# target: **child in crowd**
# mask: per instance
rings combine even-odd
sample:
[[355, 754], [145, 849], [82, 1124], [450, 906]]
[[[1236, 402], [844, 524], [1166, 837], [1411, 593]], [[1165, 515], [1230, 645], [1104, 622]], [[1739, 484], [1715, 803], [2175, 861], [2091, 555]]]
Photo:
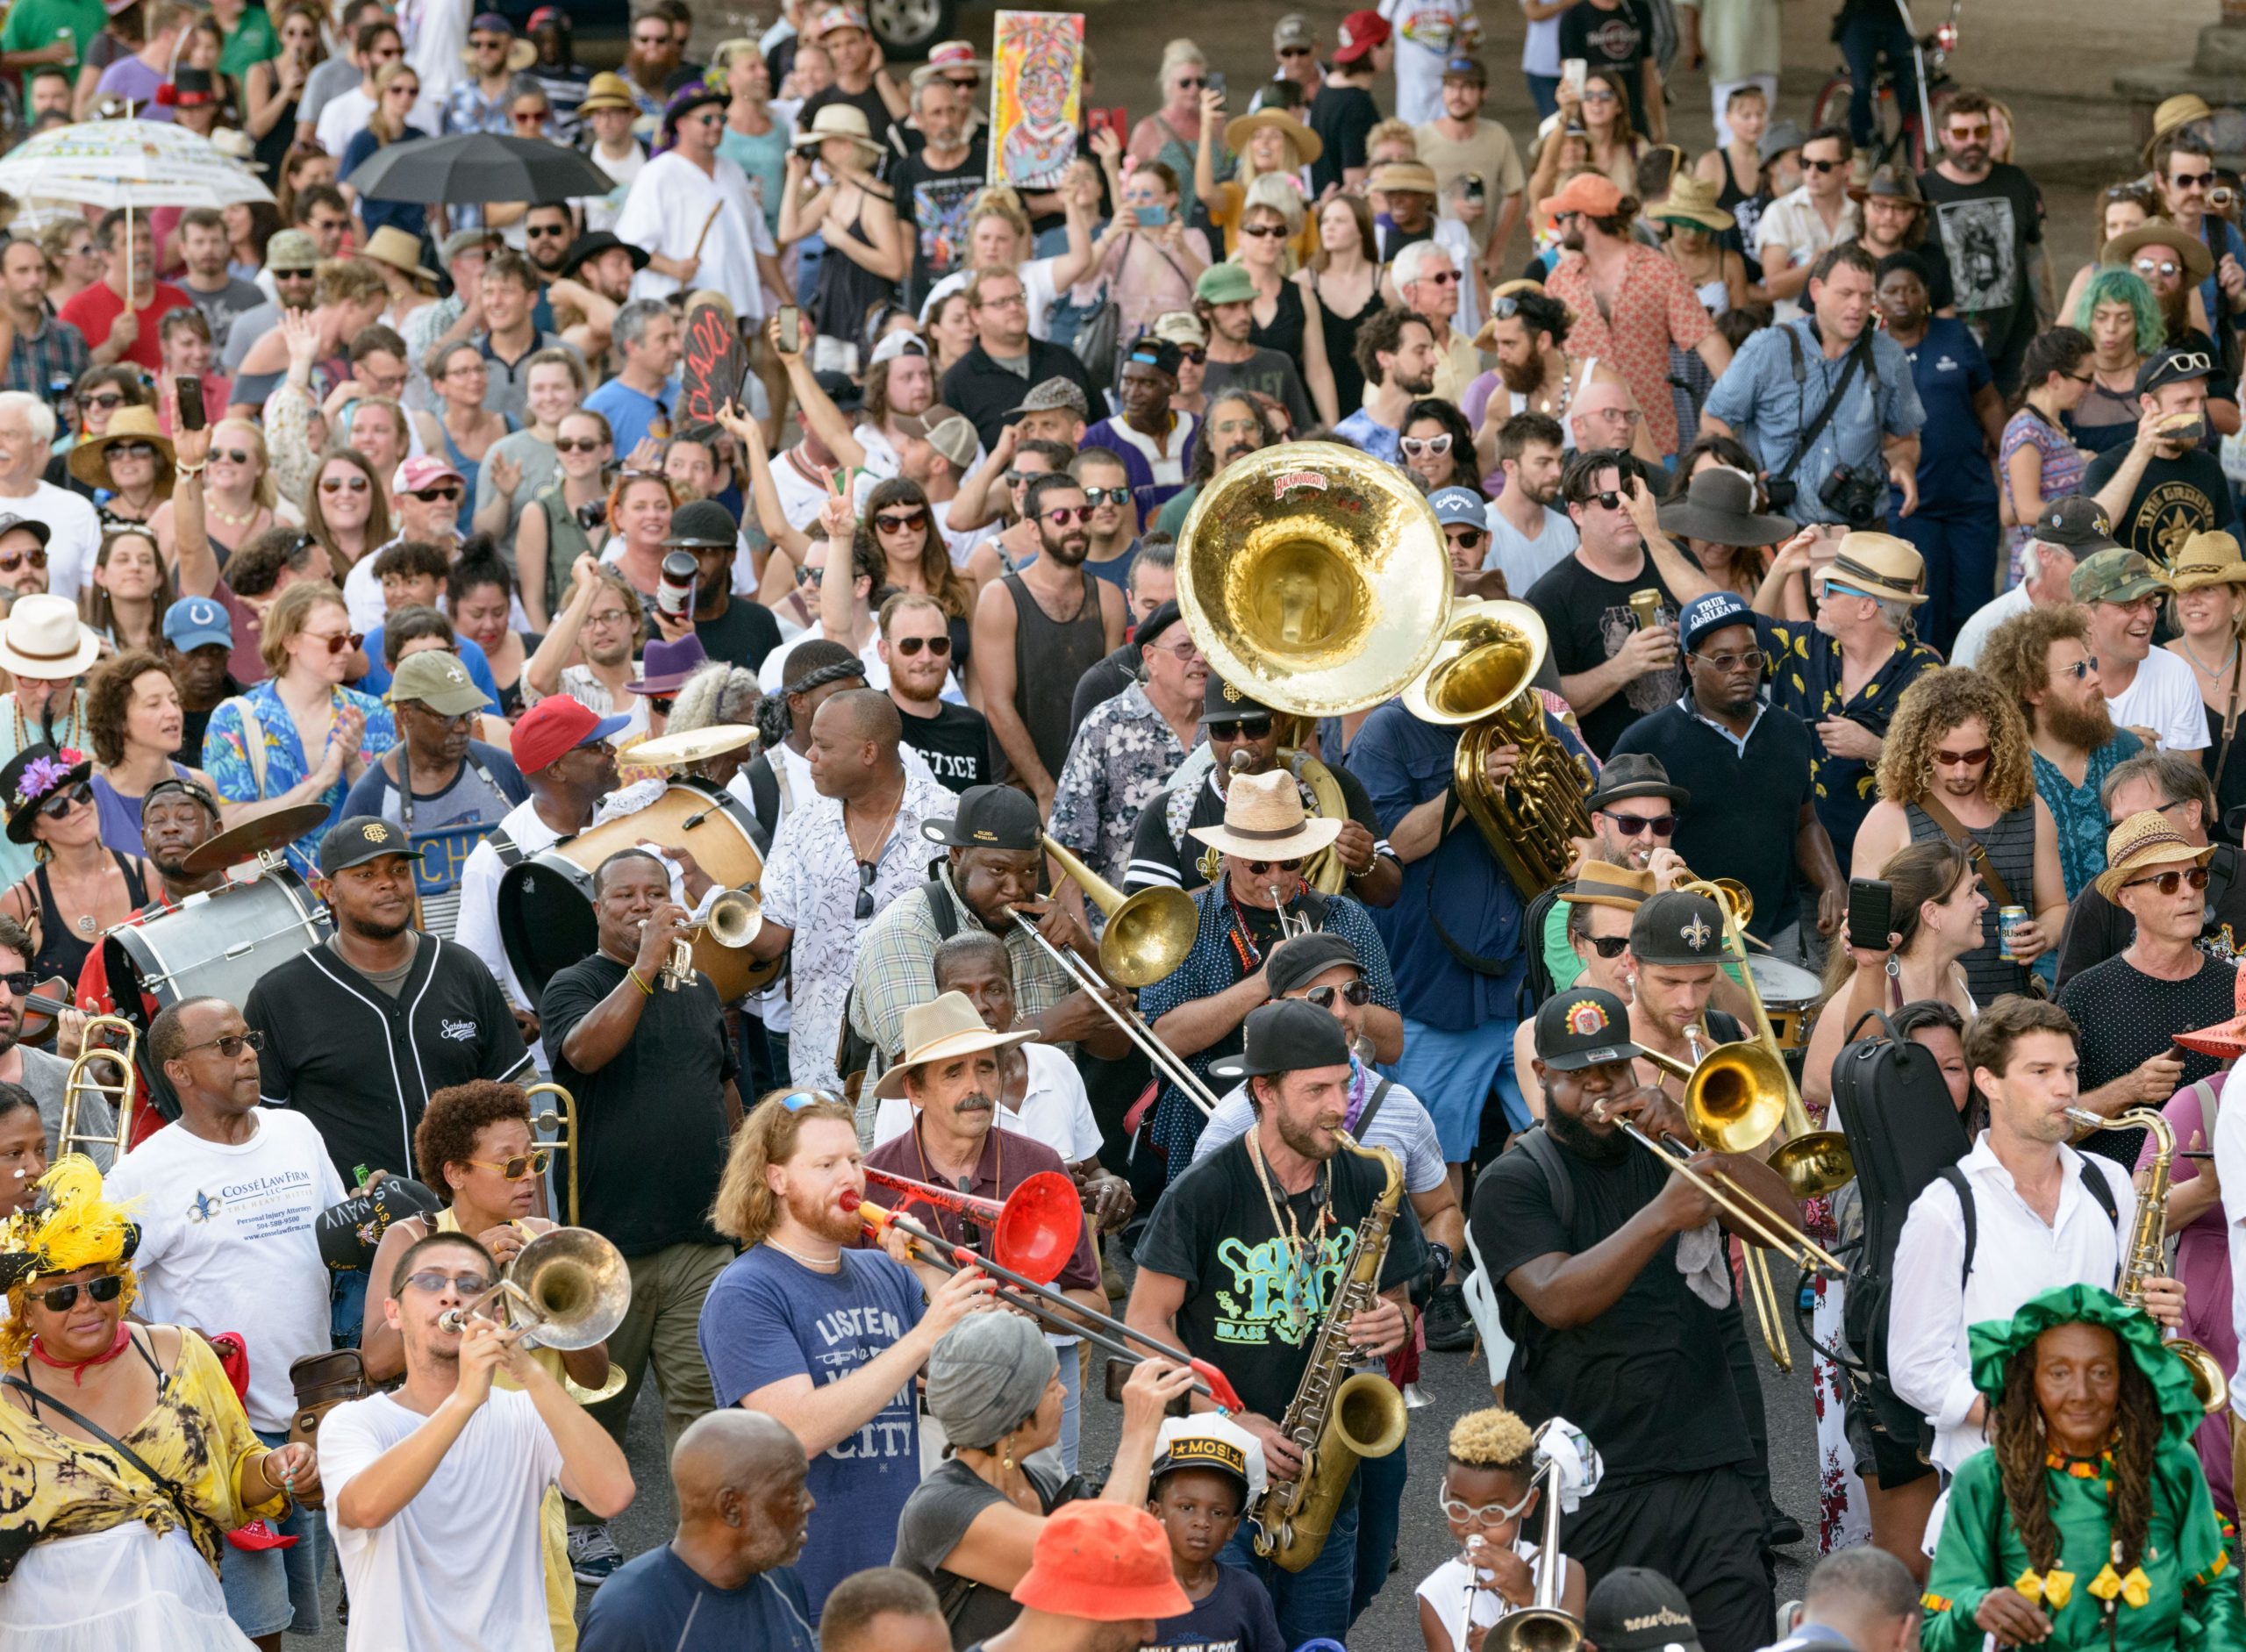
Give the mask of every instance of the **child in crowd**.
[[1242, 1652], [1284, 1652], [1270, 1595], [1254, 1576], [1241, 1568], [1220, 1564], [1217, 1557], [1238, 1530], [1244, 1512], [1263, 1489], [1265, 1474], [1260, 1442], [1239, 1427], [1212, 1413], [1163, 1421], [1147, 1505], [1161, 1524], [1169, 1544], [1175, 1577], [1193, 1604], [1191, 1613], [1159, 1620], [1140, 1652], [1180, 1652], [1181, 1648], [1226, 1648]]
[[[1418, 1586], [1420, 1624], [1427, 1652], [1480, 1652], [1488, 1627], [1534, 1601], [1541, 1531], [1541, 1491], [1536, 1486], [1537, 1453], [1530, 1428], [1513, 1412], [1494, 1407], [1467, 1413], [1455, 1424], [1448, 1440], [1448, 1456], [1441, 1496], [1449, 1530], [1463, 1551], [1432, 1571]], [[1581, 1622], [1585, 1609], [1586, 1583], [1581, 1565], [1561, 1555], [1563, 1572], [1558, 1607]]]

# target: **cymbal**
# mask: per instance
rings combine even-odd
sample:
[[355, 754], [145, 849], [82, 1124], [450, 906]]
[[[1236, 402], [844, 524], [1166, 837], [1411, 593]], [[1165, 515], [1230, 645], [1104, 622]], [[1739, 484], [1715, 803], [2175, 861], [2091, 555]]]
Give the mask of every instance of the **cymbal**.
[[636, 767], [683, 767], [743, 747], [761, 738], [755, 726], [742, 725], [719, 725], [647, 739], [630, 747], [627, 760]]
[[200, 876], [247, 862], [266, 853], [284, 848], [324, 822], [329, 813], [325, 805], [308, 803], [263, 814], [215, 836], [193, 851], [182, 862], [182, 870], [190, 876]]

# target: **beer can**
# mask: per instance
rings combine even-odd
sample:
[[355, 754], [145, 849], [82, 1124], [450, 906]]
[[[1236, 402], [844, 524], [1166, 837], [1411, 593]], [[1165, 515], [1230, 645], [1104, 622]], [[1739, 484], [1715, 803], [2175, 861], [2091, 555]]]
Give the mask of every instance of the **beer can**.
[[2013, 961], [2014, 939], [2020, 927], [2028, 921], [2028, 909], [2019, 905], [2005, 905], [1999, 910], [1999, 956]]

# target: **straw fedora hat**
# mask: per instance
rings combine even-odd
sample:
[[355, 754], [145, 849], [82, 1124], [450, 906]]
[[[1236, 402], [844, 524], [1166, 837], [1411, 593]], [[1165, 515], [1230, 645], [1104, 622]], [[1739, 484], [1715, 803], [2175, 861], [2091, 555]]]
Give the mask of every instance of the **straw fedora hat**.
[[2173, 132], [2199, 121], [2212, 118], [2215, 111], [2198, 94], [2185, 93], [2171, 97], [2162, 101], [2154, 111], [2151, 135], [2142, 147], [2142, 157], [2148, 166], [2152, 163], [2154, 152], [2161, 139]]
[[876, 1097], [904, 1098], [905, 1077], [911, 1069], [925, 1064], [1027, 1041], [1040, 1036], [1035, 1030], [996, 1033], [988, 1028], [965, 994], [954, 990], [904, 1011], [901, 1026], [903, 1052], [881, 1076], [872, 1090]]
[[1317, 133], [1290, 111], [1276, 108], [1268, 108], [1234, 118], [1226, 124], [1223, 135], [1225, 147], [1236, 154], [1245, 154], [1249, 138], [1258, 130], [1270, 129], [1281, 132], [1295, 147], [1298, 161], [1304, 165], [1314, 165], [1323, 154], [1323, 140]]
[[108, 468], [108, 449], [121, 442], [140, 442], [154, 448], [156, 455], [156, 487], [159, 497], [169, 497], [175, 474], [174, 444], [162, 432], [154, 409], [130, 405], [118, 408], [112, 415], [103, 436], [76, 444], [68, 451], [68, 466], [72, 476], [87, 485], [115, 490]]
[[2163, 868], [2203, 866], [2214, 854], [2213, 844], [2193, 845], [2164, 812], [2146, 810], [2128, 817], [2112, 829], [2107, 840], [2108, 866], [2093, 882], [2099, 893], [2116, 904], [2122, 887]]
[[1237, 776], [1229, 782], [1222, 825], [1193, 828], [1190, 835], [1227, 855], [1266, 862], [1303, 859], [1331, 845], [1341, 832], [1341, 821], [1308, 816], [1303, 806], [1298, 786], [1291, 771], [1282, 769], [1262, 774]]
[[2190, 534], [2175, 557], [2170, 570], [2170, 585], [2174, 591], [2180, 593], [2215, 584], [2246, 585], [2246, 559], [2236, 539], [2226, 532], [2201, 532]]
[[2199, 239], [2163, 217], [2155, 217], [2105, 243], [2099, 252], [2101, 265], [2128, 268], [2139, 250], [2150, 245], [2175, 250], [2183, 259], [2186, 287], [2205, 281], [2214, 271], [2214, 261], [2208, 249]]
[[604, 71], [593, 75], [588, 85], [587, 96], [578, 104], [579, 113], [590, 113], [603, 109], [620, 109], [636, 111], [638, 105], [629, 87], [621, 75], [612, 71]]
[[1916, 589], [1924, 576], [1921, 554], [1907, 541], [1889, 534], [1858, 531], [1847, 533], [1841, 540], [1833, 561], [1812, 573], [1814, 583], [1838, 580], [1878, 598], [1903, 602], [1914, 606], [1928, 599]]
[[877, 162], [884, 153], [881, 146], [874, 141], [865, 112], [850, 104], [837, 103], [826, 105], [816, 112], [809, 129], [795, 136], [790, 146], [795, 148], [817, 150], [826, 139], [846, 139], [871, 154]]
[[1655, 893], [1655, 878], [1651, 871], [1633, 869], [1598, 861], [1585, 861], [1571, 884], [1562, 886], [1556, 898], [1563, 903], [1606, 906], [1633, 912]]
[[79, 621], [75, 604], [68, 598], [46, 592], [20, 596], [0, 626], [0, 667], [12, 674], [56, 681], [81, 675], [93, 664], [102, 649], [99, 636]]
[[1679, 173], [1672, 179], [1668, 197], [1648, 210], [1648, 216], [1661, 222], [1686, 225], [1720, 233], [1737, 228], [1735, 215], [1718, 205], [1718, 187], [1692, 174]]
[[362, 255], [434, 286], [441, 281], [439, 274], [419, 264], [420, 240], [399, 227], [386, 225], [375, 230], [362, 251]]

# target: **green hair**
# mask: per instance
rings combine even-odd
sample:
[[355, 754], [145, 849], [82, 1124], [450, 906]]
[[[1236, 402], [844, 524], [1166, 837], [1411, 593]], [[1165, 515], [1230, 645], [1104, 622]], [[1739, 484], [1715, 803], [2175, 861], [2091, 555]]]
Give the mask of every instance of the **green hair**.
[[2092, 316], [2102, 304], [2125, 304], [2132, 310], [2136, 318], [2136, 347], [2140, 355], [2149, 356], [2163, 348], [2166, 342], [2166, 323], [2158, 301], [2147, 282], [2131, 269], [2108, 267], [2095, 270], [2078, 303], [2071, 325], [2088, 333]]

